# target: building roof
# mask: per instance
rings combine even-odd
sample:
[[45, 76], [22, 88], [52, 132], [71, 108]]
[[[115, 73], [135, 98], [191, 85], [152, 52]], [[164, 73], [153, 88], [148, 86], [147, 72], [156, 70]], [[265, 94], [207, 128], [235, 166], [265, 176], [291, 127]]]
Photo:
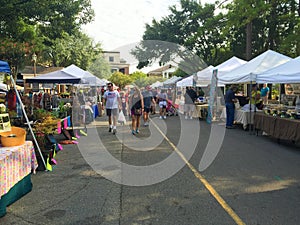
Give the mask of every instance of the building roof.
[[168, 70], [173, 67], [171, 64], [167, 64], [169, 65], [166, 65], [157, 69], [153, 70], [148, 72], [148, 74], [160, 74], [165, 71]]

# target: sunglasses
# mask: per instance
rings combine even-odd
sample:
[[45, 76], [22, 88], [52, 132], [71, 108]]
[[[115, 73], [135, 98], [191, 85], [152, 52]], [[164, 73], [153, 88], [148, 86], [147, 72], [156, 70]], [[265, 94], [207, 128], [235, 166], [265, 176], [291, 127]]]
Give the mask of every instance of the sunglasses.
[[108, 86], [106, 87], [111, 88], [113, 86]]

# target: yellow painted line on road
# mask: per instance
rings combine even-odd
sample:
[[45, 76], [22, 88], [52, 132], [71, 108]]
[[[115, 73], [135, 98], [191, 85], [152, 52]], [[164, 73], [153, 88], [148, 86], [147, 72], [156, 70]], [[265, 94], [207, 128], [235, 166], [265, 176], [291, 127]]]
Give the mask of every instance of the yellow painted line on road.
[[169, 139], [159, 128], [152, 120], [152, 123], [174, 150], [182, 159], [194, 174], [196, 178], [198, 178], [200, 181], [206, 188], [217, 201], [228, 214], [236, 223], [238, 225], [245, 225], [245, 224], [241, 219], [235, 212], [226, 202], [218, 193], [213, 187], [199, 172], [185, 157], [179, 150]]

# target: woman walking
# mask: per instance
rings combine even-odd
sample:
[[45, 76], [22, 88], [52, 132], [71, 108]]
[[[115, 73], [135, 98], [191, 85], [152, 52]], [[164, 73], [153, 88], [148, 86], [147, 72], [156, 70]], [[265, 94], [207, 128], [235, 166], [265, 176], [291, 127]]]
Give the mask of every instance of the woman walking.
[[143, 97], [140, 91], [137, 87], [134, 87], [134, 91], [130, 98], [129, 104], [130, 106], [132, 122], [132, 134], [134, 135], [139, 133], [140, 121], [140, 117], [143, 113], [144, 107]]

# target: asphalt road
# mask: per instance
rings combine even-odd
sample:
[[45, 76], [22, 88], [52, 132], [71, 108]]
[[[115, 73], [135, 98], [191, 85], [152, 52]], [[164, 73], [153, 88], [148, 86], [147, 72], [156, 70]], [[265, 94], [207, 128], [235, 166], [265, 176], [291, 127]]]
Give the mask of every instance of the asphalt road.
[[[7, 213], [0, 221], [0, 225], [42, 225], [46, 224], [57, 225], [85, 224], [132, 225], [138, 224], [153, 225], [225, 225], [235, 224], [268, 225], [291, 225], [300, 224], [299, 210], [300, 206], [300, 145], [282, 141], [279, 145], [275, 139], [261, 135], [257, 136], [240, 128], [225, 131], [225, 135], [220, 149], [212, 149], [217, 153], [209, 167], [203, 171], [197, 170], [212, 132], [211, 126], [204, 121], [186, 120], [178, 116], [162, 121], [154, 117], [150, 127], [142, 127], [139, 134], [133, 137], [128, 126], [119, 127], [117, 135], [109, 133], [104, 117], [97, 118], [96, 127], [88, 130], [88, 137], [82, 136], [79, 140], [79, 145], [69, 145], [57, 155], [58, 164], [52, 172], [39, 172], [32, 176], [33, 190], [25, 196], [7, 208]], [[217, 143], [223, 137], [213, 136], [212, 141]], [[200, 126], [200, 134], [195, 128]]]

